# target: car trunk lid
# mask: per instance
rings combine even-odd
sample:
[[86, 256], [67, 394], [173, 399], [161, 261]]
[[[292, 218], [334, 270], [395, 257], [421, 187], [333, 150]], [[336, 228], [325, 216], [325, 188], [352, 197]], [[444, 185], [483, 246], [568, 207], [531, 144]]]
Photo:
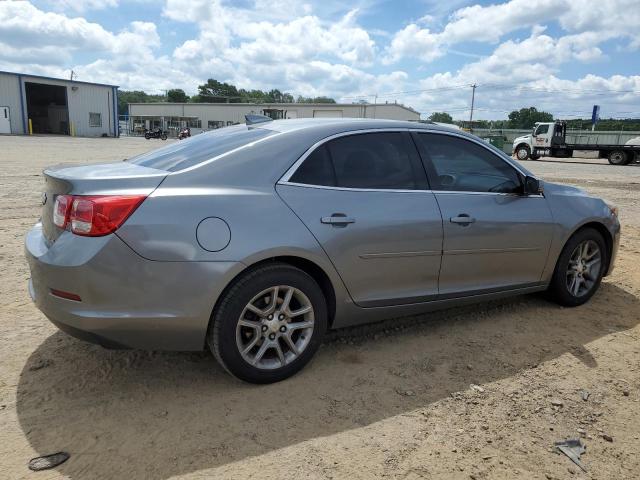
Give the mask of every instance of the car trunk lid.
[[53, 243], [63, 231], [53, 223], [53, 212], [56, 196], [64, 194], [77, 195], [148, 195], [153, 192], [169, 173], [166, 171], [137, 165], [127, 162], [119, 162], [115, 163], [97, 164], [82, 166], [57, 166], [44, 169], [45, 187], [42, 199], [42, 219], [43, 231], [48, 242]]

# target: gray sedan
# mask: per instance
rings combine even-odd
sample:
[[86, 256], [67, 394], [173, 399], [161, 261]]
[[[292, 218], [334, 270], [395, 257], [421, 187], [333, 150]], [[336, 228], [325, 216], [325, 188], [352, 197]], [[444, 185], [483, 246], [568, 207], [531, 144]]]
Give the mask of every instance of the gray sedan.
[[358, 119], [298, 119], [240, 125], [202, 134], [122, 162], [45, 170], [42, 219], [26, 235], [26, 254], [31, 270], [30, 293], [37, 306], [61, 331], [112, 348], [200, 350], [208, 347], [228, 372], [245, 381], [263, 383], [282, 380], [300, 370], [316, 352], [326, 330], [505, 296], [543, 291], [563, 306], [582, 305], [596, 292], [603, 276], [611, 272], [619, 241], [620, 228], [615, 207], [578, 189], [540, 181], [505, 154], [472, 135], [432, 124]]

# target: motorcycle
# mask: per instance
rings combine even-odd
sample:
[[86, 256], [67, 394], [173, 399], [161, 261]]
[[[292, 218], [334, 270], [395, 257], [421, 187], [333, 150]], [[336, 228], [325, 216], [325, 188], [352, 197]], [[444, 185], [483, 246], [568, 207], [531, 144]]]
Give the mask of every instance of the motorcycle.
[[157, 128], [153, 130], [149, 130], [145, 129], [144, 137], [148, 140], [152, 138], [167, 140], [167, 134], [159, 128]]
[[181, 140], [187, 138], [191, 136], [190, 128], [187, 127], [180, 130], [180, 131], [178, 134], [178, 139]]

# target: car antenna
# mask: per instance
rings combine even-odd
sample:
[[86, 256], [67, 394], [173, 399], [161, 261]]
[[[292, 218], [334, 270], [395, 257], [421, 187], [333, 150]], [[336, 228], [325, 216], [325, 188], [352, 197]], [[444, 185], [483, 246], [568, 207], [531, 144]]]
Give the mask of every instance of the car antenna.
[[273, 121], [274, 120], [270, 117], [264, 115], [256, 114], [246, 114], [245, 117], [246, 125], [252, 125], [267, 122]]

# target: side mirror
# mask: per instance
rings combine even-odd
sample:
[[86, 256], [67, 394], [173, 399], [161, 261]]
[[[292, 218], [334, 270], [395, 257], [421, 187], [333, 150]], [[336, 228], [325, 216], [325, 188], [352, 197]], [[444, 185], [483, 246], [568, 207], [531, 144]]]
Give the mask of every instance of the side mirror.
[[542, 194], [542, 186], [537, 178], [529, 176], [526, 176], [524, 182], [524, 195], [537, 194]]

